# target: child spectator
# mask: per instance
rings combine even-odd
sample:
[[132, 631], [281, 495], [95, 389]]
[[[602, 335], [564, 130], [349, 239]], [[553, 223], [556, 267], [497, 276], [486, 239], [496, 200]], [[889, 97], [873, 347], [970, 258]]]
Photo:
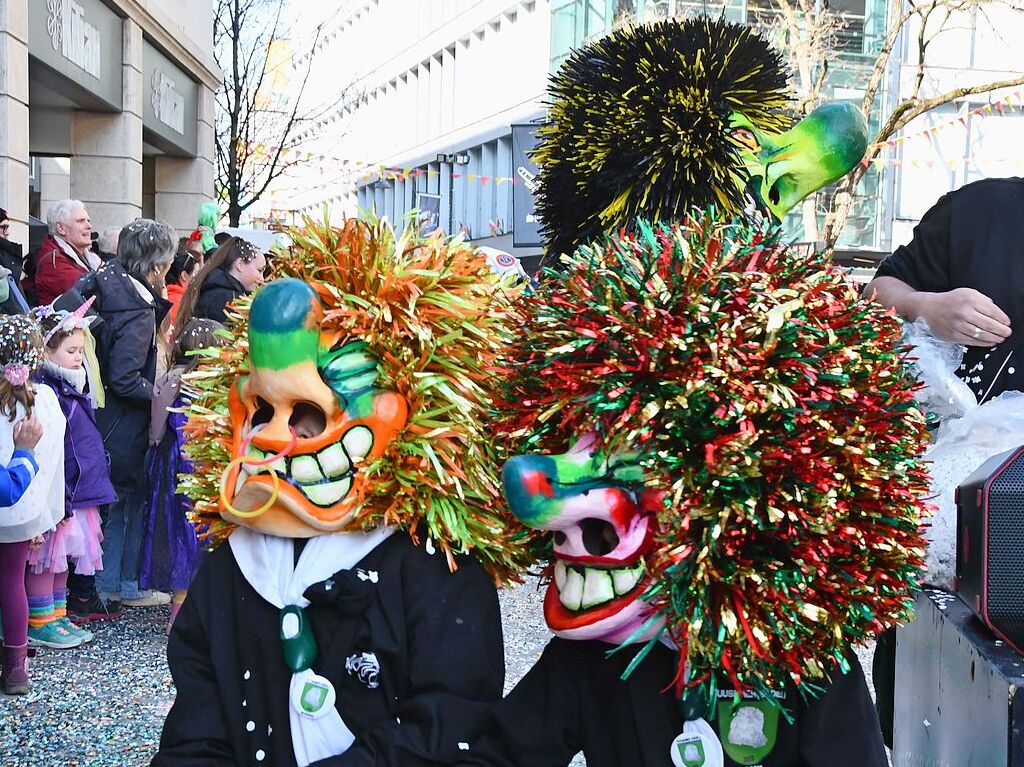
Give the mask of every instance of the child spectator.
[[176, 362], [155, 385], [147, 471], [150, 492], [148, 501], [139, 580], [140, 588], [173, 592], [168, 630], [176, 617], [198, 564], [200, 548], [195, 531], [186, 517], [192, 505], [185, 496], [177, 493], [177, 479], [180, 474], [191, 472], [192, 468], [184, 453], [184, 425], [187, 419], [183, 413], [174, 411], [187, 406], [187, 397], [181, 391], [182, 375], [194, 368], [199, 358], [190, 355], [197, 350], [222, 345], [223, 339], [216, 334], [225, 326], [212, 320], [194, 319], [182, 331], [176, 342]]
[[171, 266], [165, 278], [167, 294], [167, 299], [171, 302], [170, 315], [172, 323], [177, 315], [178, 307], [187, 288], [199, 264], [195, 256], [187, 250], [181, 249], [179, 241], [179, 249], [175, 255]]
[[0, 316], [0, 464], [6, 468], [0, 471], [0, 571], [0, 607], [4, 636], [4, 648], [0, 687], [6, 694], [26, 694], [30, 688], [26, 665], [28, 620], [28, 603], [25, 586], [25, 567], [30, 547], [42, 544], [42, 534], [53, 529], [64, 516], [63, 448], [64, 422], [56, 396], [48, 387], [35, 388], [29, 380], [30, 372], [41, 363], [42, 341], [38, 325], [27, 315]]
[[110, 482], [105, 453], [90, 399], [86, 392], [87, 376], [85, 364], [86, 328], [91, 318], [84, 317], [91, 301], [73, 313], [43, 309], [42, 327], [44, 362], [35, 379], [54, 391], [66, 421], [64, 443], [65, 517], [54, 532], [48, 533], [43, 546], [30, 554], [27, 587], [29, 606], [29, 643], [58, 649], [72, 647], [92, 640], [91, 632], [80, 628], [67, 617], [67, 583], [69, 557], [79, 576], [94, 575], [102, 566], [100, 505], [114, 502], [117, 497]]

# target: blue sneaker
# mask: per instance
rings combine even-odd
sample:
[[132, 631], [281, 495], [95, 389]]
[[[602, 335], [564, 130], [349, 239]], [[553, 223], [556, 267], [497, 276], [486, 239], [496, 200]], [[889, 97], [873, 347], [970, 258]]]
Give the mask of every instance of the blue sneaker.
[[62, 626], [60, 626], [56, 620], [39, 627], [28, 626], [28, 643], [32, 646], [42, 646], [57, 649], [68, 649], [76, 647], [83, 643], [83, 637], [74, 635]]

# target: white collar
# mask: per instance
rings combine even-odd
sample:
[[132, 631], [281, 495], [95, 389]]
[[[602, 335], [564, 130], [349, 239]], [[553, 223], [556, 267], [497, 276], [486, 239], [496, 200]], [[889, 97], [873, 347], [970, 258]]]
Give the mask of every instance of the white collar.
[[[279, 609], [289, 605], [306, 607], [310, 602], [302, 595], [310, 585], [323, 581], [340, 570], [352, 568], [393, 533], [393, 528], [383, 527], [367, 532], [341, 532], [315, 537], [307, 541], [296, 564], [293, 540], [262, 534], [242, 526], [229, 537], [228, 542], [243, 576], [263, 599]], [[344, 753], [354, 743], [354, 736], [335, 707], [326, 715], [316, 719], [300, 716], [290, 703], [295, 691], [314, 673], [309, 669], [292, 675], [288, 693], [289, 701], [288, 707], [293, 749], [298, 767], [306, 767], [314, 762]]]
[[129, 274], [129, 278], [140, 296], [148, 304], [153, 304], [154, 300], [152, 292], [140, 281], [133, 276]]
[[57, 243], [63, 252], [77, 264], [90, 272], [92, 269], [84, 255], [77, 252], [65, 239], [58, 235], [53, 235], [54, 239]]

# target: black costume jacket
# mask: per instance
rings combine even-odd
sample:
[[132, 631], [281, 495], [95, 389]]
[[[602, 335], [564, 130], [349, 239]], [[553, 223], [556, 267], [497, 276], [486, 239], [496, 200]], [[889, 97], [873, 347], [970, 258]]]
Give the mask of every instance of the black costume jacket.
[[[658, 644], [625, 681], [619, 677], [636, 653], [628, 648], [607, 657], [612, 645], [595, 641], [570, 641], [556, 638], [550, 642], [540, 659], [505, 700], [495, 706], [485, 726], [486, 736], [473, 744], [459, 764], [492, 767], [563, 767], [582, 749], [589, 767], [670, 767], [670, 745], [683, 728], [683, 718], [672, 691], [663, 692], [675, 674], [678, 653]], [[777, 717], [775, 745], [762, 761], [743, 761], [745, 765], [772, 767], [887, 767], [887, 763], [876, 714], [857, 658], [850, 653], [851, 672], [837, 675], [826, 693], [812, 701], [804, 701], [798, 692], [788, 691], [782, 703], [795, 715], [792, 725]], [[725, 712], [734, 692], [720, 679], [719, 710]], [[722, 737], [718, 717], [708, 720]], [[737, 767], [738, 763], [725, 756], [725, 767]]]
[[[322, 582], [307, 588], [307, 614], [317, 641], [319, 658], [312, 669], [331, 680], [337, 692], [337, 709], [357, 740], [345, 754], [316, 762], [316, 767], [420, 766], [455, 763], [478, 732], [482, 717], [502, 693], [504, 671], [500, 616], [495, 586], [475, 559], [458, 557], [458, 572], [450, 573], [444, 555], [414, 546], [408, 536], [397, 532], [363, 558], [354, 569], [337, 572], [328, 591]], [[289, 727], [288, 690], [291, 673], [284, 663], [279, 636], [279, 610], [258, 596], [238, 568], [230, 546], [224, 544], [205, 561], [174, 624], [167, 649], [178, 696], [167, 718], [153, 767], [293, 767], [295, 763]], [[372, 652], [375, 663], [359, 662]]]

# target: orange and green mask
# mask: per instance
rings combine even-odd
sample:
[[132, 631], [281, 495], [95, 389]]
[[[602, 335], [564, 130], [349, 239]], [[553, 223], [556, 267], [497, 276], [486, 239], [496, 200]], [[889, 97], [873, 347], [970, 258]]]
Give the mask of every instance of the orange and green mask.
[[513, 336], [512, 291], [498, 279], [472, 246], [442, 238], [398, 237], [388, 224], [347, 221], [341, 228], [306, 220], [303, 227], [289, 231], [294, 246], [275, 258], [276, 279], [233, 307], [234, 327], [224, 348], [208, 351], [186, 383], [190, 396], [187, 448], [196, 470], [181, 483], [195, 504], [194, 520], [218, 540], [240, 524], [277, 536], [298, 538], [387, 525], [404, 528], [416, 539], [426, 539], [455, 566], [454, 554], [473, 552], [498, 580], [513, 577], [532, 561], [523, 536], [504, 509], [489, 407], [499, 380], [491, 373], [499, 352]]

